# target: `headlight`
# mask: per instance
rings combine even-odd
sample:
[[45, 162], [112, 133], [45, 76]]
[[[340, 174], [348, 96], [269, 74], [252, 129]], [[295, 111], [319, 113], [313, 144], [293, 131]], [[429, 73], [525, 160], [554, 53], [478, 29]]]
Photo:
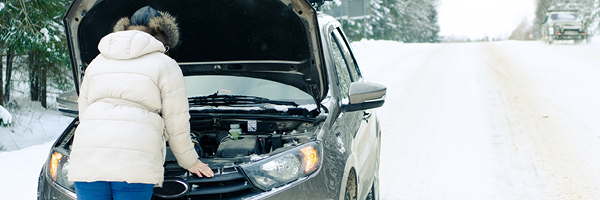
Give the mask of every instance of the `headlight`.
[[300, 178], [309, 176], [318, 170], [322, 164], [322, 145], [320, 141], [316, 141], [301, 145], [292, 149], [287, 150], [281, 153], [242, 167], [242, 168], [253, 184], [260, 189], [267, 191], [275, 187], [278, 187], [296, 180]]
[[48, 169], [47, 171], [49, 176], [53, 181], [62, 186], [73, 191], [74, 191], [74, 183], [68, 180], [68, 173], [69, 159], [68, 154], [59, 152], [60, 151], [54, 150], [47, 165]]
[[553, 27], [549, 27], [548, 29], [548, 33], [551, 35], [555, 34], [554, 33], [554, 28]]

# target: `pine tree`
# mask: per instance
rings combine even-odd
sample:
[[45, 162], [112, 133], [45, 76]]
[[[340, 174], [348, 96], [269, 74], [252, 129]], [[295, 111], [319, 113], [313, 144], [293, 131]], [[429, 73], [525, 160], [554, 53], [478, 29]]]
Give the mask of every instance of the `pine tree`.
[[[441, 42], [438, 34], [440, 30], [438, 23], [437, 12], [436, 8], [437, 0], [370, 0], [370, 14], [368, 18], [362, 19], [344, 19], [340, 20], [345, 33], [350, 40], [358, 40], [364, 38], [383, 40], [391, 40], [407, 42]], [[343, 1], [336, 1], [325, 5], [324, 9], [338, 9], [343, 8]]]
[[1, 33], [0, 42], [2, 52], [13, 53], [20, 55], [28, 55], [28, 61], [29, 83], [31, 100], [41, 102], [42, 106], [47, 107], [46, 97], [48, 92], [47, 87], [49, 83], [54, 83], [54, 87], [66, 88], [69, 77], [68, 57], [63, 27], [61, 21], [67, 5], [71, 2], [65, 0], [9, 0], [4, 3], [4, 9], [0, 10], [0, 35]]

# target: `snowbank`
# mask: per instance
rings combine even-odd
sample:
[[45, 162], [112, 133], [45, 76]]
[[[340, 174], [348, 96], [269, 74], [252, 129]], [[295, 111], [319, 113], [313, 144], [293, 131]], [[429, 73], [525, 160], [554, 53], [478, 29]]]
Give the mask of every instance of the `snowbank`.
[[19, 150], [8, 152], [0, 152], [0, 159], [3, 163], [0, 167], [3, 175], [0, 175], [0, 199], [7, 200], [35, 200], [37, 197], [37, 184], [40, 171], [48, 155], [50, 149], [54, 141], [50, 141], [45, 143], [32, 146]]
[[0, 126], [10, 126], [10, 125], [12, 122], [12, 116], [9, 111], [4, 108], [5, 107], [0, 106]]
[[10, 106], [11, 113], [1, 108], [0, 116], [4, 119], [6, 115], [11, 115], [11, 126], [0, 127], [0, 151], [12, 151], [22, 149], [30, 146], [37, 145], [55, 140], [64, 130], [73, 119], [72, 117], [68, 117], [61, 115], [59, 111], [43, 108], [39, 102], [33, 102], [26, 98], [16, 99], [15, 103]]

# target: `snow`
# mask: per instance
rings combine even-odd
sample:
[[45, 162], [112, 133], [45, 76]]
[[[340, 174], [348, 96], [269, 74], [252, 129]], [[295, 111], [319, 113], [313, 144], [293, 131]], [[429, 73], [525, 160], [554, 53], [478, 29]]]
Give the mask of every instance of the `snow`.
[[41, 106], [39, 102], [31, 102], [25, 99], [19, 99], [17, 105], [12, 105], [21, 109], [17, 111], [13, 111], [12, 116], [13, 118], [11, 126], [0, 128], [0, 149], [7, 151], [12, 151], [22, 149], [31, 146], [55, 140], [62, 132], [65, 128], [74, 118], [63, 116], [57, 111], [53, 110], [47, 110]]
[[5, 6], [6, 5], [2, 2], [0, 2], [0, 12]]
[[40, 34], [41, 32], [44, 36], [45, 42], [48, 42], [50, 39], [49, 31], [45, 28], [43, 28], [40, 30]]
[[39, 175], [42, 167], [48, 155], [50, 149], [54, 141], [50, 141], [37, 145], [28, 147], [20, 150], [9, 152], [0, 152], [0, 159], [2, 163], [0, 170], [4, 173], [0, 173], [0, 198], [7, 200], [33, 200], [37, 198], [37, 184]]
[[572, 45], [573, 41], [550, 45], [540, 42], [506, 41], [502, 42], [442, 44], [397, 44], [387, 41], [363, 41], [353, 44], [357, 59], [368, 79], [389, 86], [386, 104], [378, 110], [383, 131], [380, 175], [381, 197], [385, 199], [600, 199], [600, 191], [598, 187], [600, 172], [597, 168], [600, 155], [600, 128], [598, 115], [600, 95], [592, 88], [599, 83], [600, 44], [596, 37], [593, 44]]
[[[380, 193], [383, 200], [409, 199], [600, 199], [600, 127], [597, 123], [600, 119], [600, 95], [593, 86], [599, 85], [600, 39], [596, 37], [593, 44], [574, 45], [570, 42], [557, 42], [550, 46], [537, 41], [512, 41], [473, 43], [424, 44], [404, 44], [396, 42], [363, 40], [352, 44], [363, 75], [370, 81], [386, 85], [388, 89], [386, 104], [377, 110], [382, 130], [382, 144], [380, 174]], [[38, 104], [23, 105], [25, 111], [14, 114], [13, 126], [0, 128], [0, 142], [11, 150], [0, 153], [0, 192], [0, 199], [35, 199], [39, 172], [55, 139], [73, 118], [61, 116], [55, 111], [40, 109]]]
[[4, 125], [5, 124], [10, 125], [12, 122], [12, 116], [9, 111], [4, 108], [3, 106], [0, 106], [0, 125]]

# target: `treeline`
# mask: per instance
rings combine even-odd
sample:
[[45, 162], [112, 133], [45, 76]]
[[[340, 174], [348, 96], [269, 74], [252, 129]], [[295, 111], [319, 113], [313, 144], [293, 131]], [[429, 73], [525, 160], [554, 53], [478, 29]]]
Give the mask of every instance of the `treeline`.
[[[14, 83], [15, 78], [21, 80], [26, 79], [25, 83], [32, 101], [40, 101], [43, 107], [47, 107], [47, 95], [50, 88], [65, 91], [72, 87], [70, 64], [68, 57], [64, 29], [62, 25], [62, 17], [70, 1], [64, 0], [4, 0], [0, 5], [0, 56], [0, 101], [1, 106], [11, 101], [11, 91], [19, 85]], [[15, 73], [24, 76], [22, 77], [14, 77]]]
[[[349, 39], [355, 41], [362, 39], [362, 38], [380, 40], [391, 40], [409, 43], [423, 42], [432, 43], [440, 42], [441, 38], [438, 34], [440, 30], [438, 23], [437, 0], [368, 0], [370, 5], [369, 12], [367, 17], [358, 18], [342, 17], [338, 19], [342, 24], [343, 29]], [[346, 1], [334, 0], [336, 1], [326, 3], [323, 9], [340, 9]]]

